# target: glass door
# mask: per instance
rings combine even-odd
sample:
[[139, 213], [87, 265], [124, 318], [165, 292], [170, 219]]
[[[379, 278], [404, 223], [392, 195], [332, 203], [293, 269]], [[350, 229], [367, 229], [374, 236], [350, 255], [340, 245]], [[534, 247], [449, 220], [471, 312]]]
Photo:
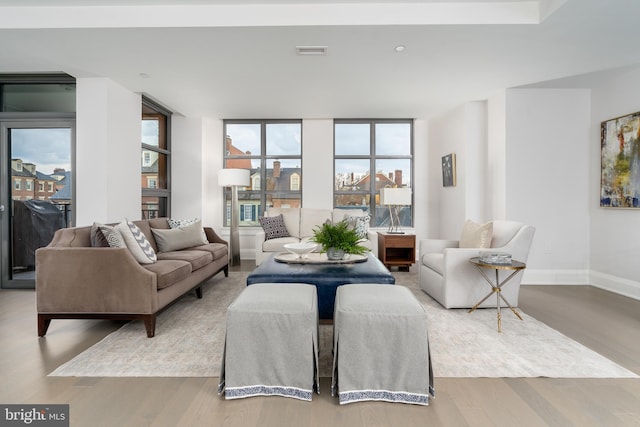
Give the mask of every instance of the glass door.
[[1, 156], [0, 169], [0, 256], [2, 265], [1, 284], [3, 288], [33, 288], [35, 284], [35, 250], [50, 243], [55, 230], [73, 225], [74, 195], [73, 158], [74, 125], [72, 121], [41, 121], [28, 121], [2, 122], [0, 126]]

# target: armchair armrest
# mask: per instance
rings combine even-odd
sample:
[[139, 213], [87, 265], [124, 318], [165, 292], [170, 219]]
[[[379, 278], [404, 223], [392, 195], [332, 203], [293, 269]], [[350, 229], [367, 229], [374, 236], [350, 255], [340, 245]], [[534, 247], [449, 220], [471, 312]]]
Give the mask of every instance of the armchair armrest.
[[427, 253], [441, 253], [447, 248], [458, 248], [459, 242], [456, 240], [432, 239], [423, 239], [419, 241], [419, 251], [420, 257]]
[[479, 280], [480, 276], [475, 272], [475, 268], [469, 261], [471, 258], [479, 256], [479, 252], [487, 250], [482, 248], [447, 248], [443, 250], [444, 256], [443, 264], [444, 266], [444, 277], [452, 283], [472, 283], [473, 280]]

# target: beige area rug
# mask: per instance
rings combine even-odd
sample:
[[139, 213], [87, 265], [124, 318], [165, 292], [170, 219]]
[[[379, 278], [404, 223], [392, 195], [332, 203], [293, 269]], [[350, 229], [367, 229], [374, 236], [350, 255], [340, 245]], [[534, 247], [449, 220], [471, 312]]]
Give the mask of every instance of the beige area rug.
[[[439, 377], [561, 377], [608, 378], [619, 377], [638, 378], [636, 374], [618, 365], [529, 316], [523, 314], [523, 321], [518, 320], [508, 309], [503, 311], [502, 333], [497, 333], [496, 309], [481, 309], [469, 314], [464, 310], [446, 310], [418, 288], [417, 274], [412, 272], [394, 272], [398, 285], [409, 287], [427, 309], [434, 376]], [[158, 317], [155, 338], [148, 339], [142, 322], [130, 322], [101, 341], [52, 372], [51, 376], [128, 377], [218, 377], [223, 347], [226, 308], [245, 287], [246, 273], [231, 272], [229, 278], [219, 275], [210, 280], [203, 288], [204, 298], [198, 301], [194, 295], [187, 295]], [[331, 377], [331, 364], [332, 326], [320, 325], [320, 374], [324, 377]]]

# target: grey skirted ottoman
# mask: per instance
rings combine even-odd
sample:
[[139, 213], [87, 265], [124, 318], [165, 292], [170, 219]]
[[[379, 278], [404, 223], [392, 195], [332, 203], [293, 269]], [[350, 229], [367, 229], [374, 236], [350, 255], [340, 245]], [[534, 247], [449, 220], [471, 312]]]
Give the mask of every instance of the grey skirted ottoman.
[[277, 395], [311, 401], [313, 391], [319, 392], [318, 359], [318, 310], [316, 289], [314, 285], [286, 283], [266, 283], [248, 286], [227, 309], [226, 334], [218, 391], [219, 395], [224, 392], [226, 399], [241, 398], [262, 395]]
[[400, 286], [382, 286], [375, 284], [352, 284], [339, 287], [336, 294], [334, 324], [334, 358], [333, 362], [332, 395], [338, 394], [340, 404], [371, 400], [428, 405], [430, 396], [435, 396], [428, 338], [426, 313], [424, 308], [408, 288]]

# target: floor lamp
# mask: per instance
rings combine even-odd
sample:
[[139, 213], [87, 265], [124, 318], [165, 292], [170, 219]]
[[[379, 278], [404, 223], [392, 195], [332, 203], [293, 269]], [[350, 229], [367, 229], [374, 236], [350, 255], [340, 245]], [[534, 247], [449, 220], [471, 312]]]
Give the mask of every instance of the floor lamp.
[[239, 230], [238, 227], [239, 217], [237, 188], [249, 186], [250, 182], [250, 174], [248, 169], [222, 169], [218, 171], [218, 185], [225, 187], [231, 187], [232, 198], [231, 202], [230, 229], [230, 255], [229, 266], [240, 266]]
[[391, 234], [404, 234], [404, 231], [398, 231], [398, 227], [400, 226], [399, 211], [400, 206], [411, 206], [411, 188], [405, 187], [394, 187], [392, 188], [382, 188], [380, 194], [380, 201], [381, 205], [387, 205], [389, 209], [390, 222], [389, 227], [387, 232]]

